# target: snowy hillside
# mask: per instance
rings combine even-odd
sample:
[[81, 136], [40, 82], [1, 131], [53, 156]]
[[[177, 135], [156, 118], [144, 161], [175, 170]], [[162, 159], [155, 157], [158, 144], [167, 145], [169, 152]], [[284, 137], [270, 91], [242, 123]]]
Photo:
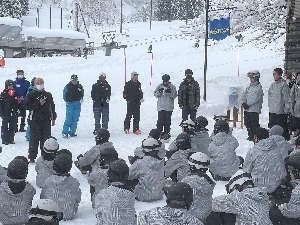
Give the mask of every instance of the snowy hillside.
[[[111, 139], [120, 157], [126, 160], [128, 155], [132, 155], [135, 148], [140, 145], [151, 129], [155, 128], [157, 119], [156, 102], [153, 92], [155, 88], [161, 81], [161, 77], [164, 73], [171, 75], [171, 81], [177, 88], [184, 77], [184, 70], [188, 68], [194, 70], [194, 76], [201, 86], [201, 93], [203, 97], [203, 85], [204, 41], [200, 40], [200, 48], [192, 48], [195, 40], [179, 35], [176, 31], [180, 25], [184, 25], [183, 21], [153, 22], [151, 32], [148, 23], [127, 24], [129, 37], [117, 35], [115, 41], [128, 45], [126, 52], [126, 80], [130, 80], [130, 73], [135, 70], [140, 74], [139, 79], [142, 84], [145, 102], [141, 106], [141, 118], [140, 127], [142, 134], [138, 136], [133, 134], [125, 135], [123, 131], [123, 123], [126, 112], [126, 103], [122, 96], [124, 84], [124, 50], [112, 50], [112, 56], [106, 58], [103, 51], [95, 51], [95, 55], [89, 55], [87, 59], [68, 56], [45, 58], [37, 58], [6, 59], [6, 66], [0, 69], [0, 84], [4, 89], [4, 80], [15, 78], [17, 69], [23, 69], [28, 80], [34, 77], [42, 77], [45, 82], [45, 89], [53, 94], [58, 116], [56, 123], [52, 130], [52, 134], [58, 139], [61, 148], [68, 148], [73, 154], [73, 161], [79, 154], [83, 154], [95, 144], [93, 132], [94, 128], [94, 122], [90, 92], [92, 85], [97, 79], [100, 72], [106, 72], [108, 81], [112, 87], [112, 95], [110, 105], [110, 115], [109, 130], [111, 134]], [[261, 83], [265, 93], [262, 113], [260, 117], [261, 127], [267, 127], [268, 118], [267, 97], [267, 91], [273, 80], [272, 72], [275, 67], [283, 67], [284, 52], [282, 49], [284, 40], [280, 40], [278, 45], [270, 44], [264, 49], [254, 45], [239, 46], [239, 56], [237, 60], [237, 40], [233, 37], [229, 37], [218, 43], [211, 42], [208, 51], [207, 92], [207, 102], [202, 101], [197, 115], [204, 115], [208, 120], [210, 133], [213, 128], [213, 116], [226, 113], [226, 97], [229, 91], [229, 87], [235, 87], [240, 86], [244, 88], [250, 83], [246, 75], [248, 71], [255, 69], [259, 70], [261, 74]], [[62, 97], [63, 88], [70, 81], [70, 76], [74, 73], [78, 75], [79, 79], [85, 90], [85, 96], [77, 131], [78, 137], [66, 140], [62, 138], [61, 132], [65, 116], [65, 103]], [[70, 174], [80, 181], [82, 192], [82, 200], [79, 206], [78, 216], [72, 221], [63, 222], [60, 224], [95, 224], [96, 220], [91, 206], [89, 188], [85, 175], [80, 174], [75, 165]], [[17, 132], [15, 139], [16, 145], [3, 146], [3, 151], [0, 155], [0, 165], [5, 166], [17, 155], [23, 155], [27, 157], [28, 146], [23, 133]], [[244, 157], [252, 144], [246, 140], [247, 134], [246, 129], [235, 128], [233, 133], [240, 143], [236, 153]], [[181, 118], [181, 111], [176, 103], [173, 113], [171, 130], [172, 140], [182, 131], [179, 125]], [[87, 42], [94, 41], [96, 46], [102, 42], [102, 31], [118, 30], [118, 27], [107, 27], [105, 28], [94, 28], [91, 32], [91, 39], [86, 38]], [[151, 203], [136, 202], [136, 212], [165, 204], [165, 199]], [[37, 189], [35, 200], [39, 198], [40, 188], [36, 187], [34, 166], [29, 165], [28, 181], [32, 183]], [[150, 76], [151, 54], [147, 54], [147, 48], [152, 43], [154, 55], [152, 85], [150, 85]], [[214, 192], [214, 196], [225, 193], [225, 182], [218, 181]], [[256, 34], [249, 31], [243, 34], [245, 42]], [[239, 61], [239, 75], [238, 77], [237, 61]]]

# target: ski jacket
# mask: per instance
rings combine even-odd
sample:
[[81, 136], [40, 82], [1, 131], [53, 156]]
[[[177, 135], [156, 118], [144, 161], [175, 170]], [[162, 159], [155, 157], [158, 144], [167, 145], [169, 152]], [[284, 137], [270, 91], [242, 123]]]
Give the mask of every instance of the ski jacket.
[[[154, 96], [158, 99], [157, 102], [157, 111], [173, 111], [174, 107], [174, 100], [177, 96], [177, 91], [175, 86], [170, 82], [169, 82], [167, 86], [164, 86], [163, 83], [158, 85], [155, 90], [154, 92]], [[167, 93], [166, 91], [168, 88], [171, 92], [172, 93]], [[161, 92], [158, 91], [162, 88], [163, 88], [163, 91]]]
[[292, 190], [292, 194], [289, 202], [287, 203], [282, 204], [278, 206], [279, 209], [284, 216], [288, 218], [300, 218], [300, 188], [299, 179], [298, 181], [298, 185]]
[[29, 219], [29, 212], [31, 208], [33, 198], [36, 192], [35, 188], [29, 183], [25, 183], [27, 184], [22, 192], [17, 194], [13, 194], [9, 187], [8, 182], [2, 182], [0, 185], [0, 222], [4, 225], [20, 225], [26, 223]]
[[248, 104], [249, 108], [250, 109], [245, 109], [245, 111], [250, 112], [261, 113], [262, 104], [263, 102], [263, 98], [264, 94], [260, 82], [256, 81], [256, 82], [250, 84], [243, 93], [241, 99], [242, 104], [244, 102]]
[[51, 177], [47, 178], [43, 187], [41, 191], [40, 198], [43, 199], [50, 199], [57, 203], [60, 209], [63, 213], [63, 220], [69, 220], [73, 219], [78, 209], [78, 205], [81, 200], [81, 190], [79, 187], [80, 185], [77, 179], [69, 175], [68, 176], [52, 175]]
[[123, 96], [123, 98], [128, 102], [139, 102], [140, 104], [140, 100], [143, 99], [143, 93], [141, 87], [141, 83], [138, 81], [135, 82], [131, 80], [127, 82], [126, 83], [124, 87]]
[[135, 198], [134, 193], [128, 190], [117, 187], [111, 185], [111, 186], [102, 190], [95, 195], [95, 208], [97, 220], [97, 225], [135, 225], [136, 223], [134, 203], [135, 205]]
[[200, 88], [198, 82], [194, 80], [194, 77], [189, 83], [186, 78], [185, 78], [181, 84], [180, 84], [178, 92], [178, 101], [179, 107], [184, 106], [189, 106], [194, 108], [200, 106]]
[[269, 112], [272, 113], [277, 114], [281, 114], [288, 113], [290, 109], [290, 102], [289, 104], [290, 98], [290, 90], [287, 83], [286, 82], [283, 78], [279, 78], [279, 79], [273, 82], [270, 87], [268, 91], [268, 100]]
[[212, 202], [212, 210], [216, 212], [223, 212], [236, 214], [236, 221], [235, 225], [252, 225], [256, 224], [263, 225], [272, 225], [269, 216], [269, 198], [267, 194], [267, 189], [263, 187], [257, 187], [253, 188], [248, 188], [240, 192], [236, 190], [232, 192], [228, 195], [223, 195], [215, 197]]
[[212, 137], [212, 141], [209, 145], [208, 152], [209, 150], [210, 160], [209, 170], [215, 175], [221, 176], [224, 177], [230, 177], [235, 174], [238, 170], [239, 169], [240, 161], [237, 155], [236, 154], [235, 150], [239, 145], [238, 141], [237, 140], [234, 136], [227, 134], [224, 132], [220, 132], [218, 133]]
[[272, 136], [268, 138], [261, 140], [248, 150], [247, 154], [244, 161], [243, 167], [243, 171], [247, 173], [251, 174], [253, 181], [256, 186], [261, 186], [267, 188], [268, 193], [274, 192], [276, 188], [281, 184], [281, 180], [285, 178], [287, 174], [285, 168], [284, 160], [281, 152], [276, 143], [275, 138]]
[[107, 173], [108, 169], [104, 169], [100, 167], [97, 168], [93, 170], [89, 173], [88, 174], [87, 178], [89, 185], [94, 187], [95, 189], [95, 193], [96, 193], [109, 186], [108, 184], [108, 180]]
[[295, 117], [300, 118], [300, 86], [299, 86], [295, 84], [295, 86], [294, 84], [291, 90], [290, 97], [291, 108], [294, 110], [294, 115]]
[[[35, 89], [33, 90], [27, 94], [26, 99], [26, 104], [25, 102], [26, 110], [27, 108], [30, 112], [30, 118], [28, 119], [35, 121], [40, 122], [44, 120], [56, 120], [57, 115], [55, 110], [55, 106], [52, 95], [50, 92], [46, 92], [45, 90], [39, 91]], [[46, 101], [42, 106], [40, 103], [40, 99], [45, 99]]]
[[36, 181], [36, 185], [41, 188], [43, 187], [46, 179], [51, 176], [55, 174], [55, 172], [53, 169], [53, 161], [44, 160], [42, 156], [41, 156], [37, 159], [35, 167], [35, 171], [37, 172]]
[[[161, 144], [160, 148], [159, 146], [159, 151], [157, 155], [162, 159], [165, 158], [166, 154], [166, 151], [164, 143], [160, 142]], [[142, 158], [144, 157], [144, 152], [142, 150], [142, 146], [138, 147], [134, 150], [134, 155], [139, 157]]]
[[286, 140], [285, 139], [283, 136], [279, 135], [272, 135], [272, 136], [274, 139], [280, 151], [283, 158], [284, 159], [288, 156], [289, 152], [293, 151], [294, 149], [292, 145]]
[[182, 179], [181, 182], [183, 182], [189, 184], [193, 189], [193, 202], [191, 208], [187, 211], [197, 218], [202, 221], [205, 221], [206, 217], [211, 213], [212, 205], [212, 196], [215, 184], [216, 183], [210, 183], [205, 177], [201, 177], [197, 175], [191, 175]]
[[79, 83], [78, 83], [75, 85], [70, 82], [64, 87], [63, 94], [63, 98], [65, 102], [69, 103], [82, 100], [84, 96], [84, 90], [81, 84]]
[[16, 91], [14, 90], [10, 90], [12, 91], [12, 95], [11, 97], [8, 93], [8, 91], [11, 91], [7, 89], [4, 89], [2, 93], [0, 95], [0, 116], [2, 116], [6, 114], [13, 115], [18, 115], [18, 95]]
[[203, 225], [203, 223], [188, 212], [186, 209], [172, 208], [166, 206], [164, 207], [159, 207], [144, 211], [140, 212], [138, 218], [138, 225], [154, 225], [158, 224], [169, 225]]
[[0, 183], [4, 181], [7, 181], [9, 179], [7, 175], [7, 171], [4, 167], [0, 166]]
[[137, 159], [130, 167], [129, 170], [129, 175], [128, 180], [132, 180], [137, 179], [139, 180], [138, 184], [135, 187], [134, 193], [138, 200], [143, 201], [153, 201], [162, 199], [164, 194], [162, 189], [165, 183], [164, 174], [164, 160], [160, 160], [149, 156], [145, 156], [141, 159]]
[[30, 84], [30, 82], [26, 80], [26, 78], [24, 77], [22, 78], [16, 78], [16, 80], [14, 82], [14, 88], [18, 94], [18, 97], [23, 97], [24, 99], [20, 101], [20, 104], [25, 104], [25, 100]]
[[174, 153], [171, 157], [171, 158], [167, 160], [164, 168], [165, 170], [165, 176], [168, 177], [175, 171], [177, 171], [177, 180], [180, 180], [189, 175], [190, 167], [188, 161], [188, 157], [191, 153], [191, 149], [187, 149], [189, 150], [179, 150]]
[[106, 101], [107, 99], [110, 100], [111, 94], [111, 87], [106, 80], [98, 80], [97, 83], [93, 84], [91, 92], [91, 96], [95, 106], [97, 106], [102, 100]]

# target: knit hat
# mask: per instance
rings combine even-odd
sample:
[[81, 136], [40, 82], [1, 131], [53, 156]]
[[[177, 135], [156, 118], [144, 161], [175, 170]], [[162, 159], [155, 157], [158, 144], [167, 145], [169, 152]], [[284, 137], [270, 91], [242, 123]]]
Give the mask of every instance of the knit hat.
[[157, 129], [153, 129], [149, 132], [149, 136], [150, 136], [155, 139], [158, 140], [160, 137], [161, 132]]
[[103, 72], [102, 71], [99, 75], [100, 78], [101, 76], [105, 78], [106, 78], [106, 74]]
[[138, 77], [139, 74], [137, 72], [133, 71], [131, 74], [131, 78], [136, 77]]
[[168, 74], [164, 74], [162, 77], [163, 82], [168, 82], [170, 80], [170, 76]]
[[71, 80], [77, 80], [78, 78], [79, 77], [75, 74], [74, 74], [72, 75], [71, 76]]
[[280, 75], [284, 74], [283, 73], [283, 70], [280, 68], [275, 68], [274, 71], [278, 73]]
[[283, 133], [283, 128], [282, 127], [278, 125], [274, 125], [269, 131], [269, 133], [271, 133], [273, 135], [280, 135], [280, 137]]
[[186, 69], [185, 71], [185, 75], [193, 75], [193, 71], [190, 69]]

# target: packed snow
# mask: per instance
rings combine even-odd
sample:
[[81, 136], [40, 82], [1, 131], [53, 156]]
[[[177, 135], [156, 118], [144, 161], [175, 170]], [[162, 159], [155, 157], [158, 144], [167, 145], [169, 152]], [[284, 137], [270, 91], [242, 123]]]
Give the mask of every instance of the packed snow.
[[[94, 122], [90, 92], [92, 86], [97, 80], [100, 72], [105, 72], [112, 89], [112, 94], [110, 104], [110, 114], [109, 129], [112, 141], [121, 158], [127, 161], [127, 156], [132, 155], [135, 148], [141, 145], [142, 140], [146, 138], [150, 130], [156, 127], [157, 114], [156, 105], [157, 99], [153, 96], [153, 92], [158, 84], [162, 82], [161, 76], [168, 73], [171, 77], [171, 82], [178, 88], [184, 77], [184, 71], [188, 68], [193, 70], [195, 78], [201, 86], [201, 95], [203, 99], [204, 83], [203, 67], [204, 63], [204, 40], [200, 40], [200, 48], [193, 48], [195, 40], [189, 36], [180, 35], [179, 27], [184, 25], [184, 21], [161, 22], [153, 21], [151, 31], [148, 23], [126, 24], [128, 36], [118, 34], [119, 27], [97, 27], [91, 28], [91, 38], [86, 38], [86, 42], [94, 41], [97, 47], [103, 41], [101, 32], [117, 30], [115, 41], [128, 46], [125, 50], [112, 50], [112, 56], [105, 56], [103, 51], [97, 51], [86, 59], [79, 57], [66, 56], [19, 58], [7, 58], [5, 67], [0, 69], [0, 83], [4, 89], [5, 79], [15, 79], [17, 69], [24, 69], [26, 78], [30, 81], [34, 77], [42, 77], [45, 82], [45, 89], [52, 93], [55, 102], [57, 115], [56, 125], [52, 129], [52, 135], [58, 139], [61, 149], [66, 148], [72, 152], [74, 162], [79, 154], [83, 154], [95, 144], [93, 132], [94, 128]], [[245, 88], [250, 82], [246, 75], [248, 71], [255, 69], [261, 72], [261, 82], [264, 92], [264, 101], [260, 121], [262, 127], [267, 127], [268, 120], [267, 91], [273, 81], [272, 70], [277, 67], [283, 67], [284, 53], [284, 40], [280, 39], [277, 43], [271, 43], [265, 48], [259, 45], [238, 43], [233, 35], [219, 42], [209, 41], [208, 54], [207, 85], [207, 101], [202, 100], [196, 116], [205, 116], [209, 122], [208, 129], [212, 132], [214, 123], [213, 116], [226, 114], [228, 99], [229, 87], [240, 87]], [[77, 74], [85, 92], [76, 138], [63, 139], [61, 134], [65, 116], [65, 103], [62, 96], [64, 87], [70, 80], [71, 74]], [[129, 80], [131, 71], [138, 72], [144, 95], [144, 102], [141, 106], [141, 119], [140, 124], [142, 135], [124, 134], [123, 125], [126, 112], [126, 103], [122, 95], [125, 80]], [[96, 224], [96, 217], [91, 205], [89, 187], [86, 178], [74, 165], [70, 174], [78, 179], [81, 185], [82, 197], [77, 216], [71, 221], [62, 221], [61, 224]], [[17, 155], [27, 156], [29, 143], [25, 139], [25, 133], [18, 132], [15, 136], [15, 145], [3, 146], [3, 151], [0, 155], [0, 164], [5, 167]], [[245, 157], [247, 151], [253, 144], [246, 140], [247, 132], [244, 126], [242, 130], [237, 122], [237, 128], [233, 128], [233, 135], [239, 140], [239, 146], [236, 151], [238, 155]], [[171, 130], [172, 141], [180, 133], [181, 111], [176, 103], [173, 112]], [[143, 210], [165, 205], [165, 199], [150, 203], [136, 202], [135, 207], [137, 214]], [[29, 173], [27, 179], [37, 190], [34, 201], [38, 199], [41, 189], [35, 185], [36, 172], [33, 165], [29, 165]], [[214, 197], [226, 193], [224, 185], [227, 183], [219, 180], [214, 190]], [[243, 33], [245, 43], [257, 34], [249, 30]], [[153, 73], [151, 77], [151, 54], [146, 52], [150, 43], [153, 47]], [[43, 29], [39, 29], [42, 34]]]

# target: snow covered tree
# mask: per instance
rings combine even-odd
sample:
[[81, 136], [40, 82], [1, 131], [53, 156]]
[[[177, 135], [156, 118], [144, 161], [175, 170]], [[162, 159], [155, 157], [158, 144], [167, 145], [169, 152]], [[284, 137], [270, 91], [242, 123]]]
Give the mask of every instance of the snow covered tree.
[[0, 0], [0, 17], [10, 17], [19, 19], [23, 16], [28, 14], [28, 0]]

